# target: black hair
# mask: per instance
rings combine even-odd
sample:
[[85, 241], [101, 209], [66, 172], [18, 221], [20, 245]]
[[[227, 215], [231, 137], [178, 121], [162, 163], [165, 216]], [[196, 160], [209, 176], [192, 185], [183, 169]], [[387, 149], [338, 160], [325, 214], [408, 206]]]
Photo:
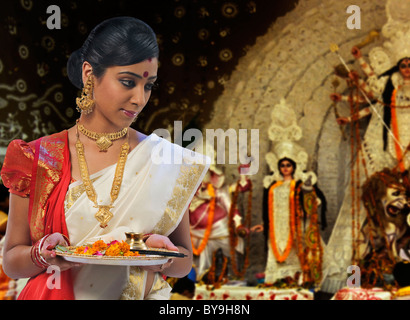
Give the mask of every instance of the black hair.
[[[386, 125], [390, 130], [391, 116], [391, 104], [392, 96], [394, 88], [391, 78], [392, 75], [400, 70], [400, 65], [402, 61], [410, 58], [406, 57], [401, 59], [400, 59], [396, 65], [379, 76], [379, 78], [385, 76], [389, 76], [382, 94], [382, 97], [384, 105], [383, 120]], [[387, 128], [383, 125], [383, 150], [386, 150], [387, 146]]]
[[296, 162], [293, 160], [289, 158], [285, 157], [281, 159], [278, 162], [278, 169], [280, 174], [282, 175], [281, 171], [280, 170], [280, 166], [283, 161], [287, 161], [290, 162], [293, 167], [293, 171], [292, 176], [296, 169]]
[[91, 32], [81, 48], [72, 53], [67, 63], [67, 73], [69, 78], [73, 85], [80, 89], [83, 87], [82, 76], [82, 66], [85, 61], [89, 62], [93, 69], [93, 74], [98, 78], [102, 77], [108, 67], [115, 66], [122, 66], [134, 64], [141, 62], [150, 58], [158, 58], [159, 52], [156, 36], [152, 28], [142, 21], [136, 18], [130, 17], [116, 17], [105, 20], [94, 28]]

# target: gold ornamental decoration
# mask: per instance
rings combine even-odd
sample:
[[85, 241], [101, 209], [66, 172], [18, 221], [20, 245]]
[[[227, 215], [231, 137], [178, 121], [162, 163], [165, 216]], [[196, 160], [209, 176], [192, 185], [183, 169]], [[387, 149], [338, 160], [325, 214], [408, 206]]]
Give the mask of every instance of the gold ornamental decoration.
[[106, 152], [111, 145], [113, 144], [112, 141], [114, 141], [123, 137], [127, 134], [128, 130], [127, 126], [121, 130], [113, 133], [98, 133], [91, 131], [87, 129], [82, 125], [78, 123], [78, 129], [82, 134], [91, 139], [95, 141], [100, 150], [100, 152]]
[[77, 134], [76, 148], [77, 154], [81, 177], [84, 184], [85, 189], [88, 199], [94, 203], [94, 207], [99, 209], [95, 215], [95, 217], [99, 222], [101, 228], [105, 228], [114, 215], [110, 210], [114, 207], [113, 204], [117, 198], [121, 187], [125, 165], [129, 151], [129, 144], [127, 140], [121, 147], [119, 158], [117, 163], [115, 173], [111, 190], [110, 194], [111, 202], [109, 205], [98, 205], [97, 200], [97, 194], [90, 178], [84, 152], [84, 146], [79, 138], [78, 129]]

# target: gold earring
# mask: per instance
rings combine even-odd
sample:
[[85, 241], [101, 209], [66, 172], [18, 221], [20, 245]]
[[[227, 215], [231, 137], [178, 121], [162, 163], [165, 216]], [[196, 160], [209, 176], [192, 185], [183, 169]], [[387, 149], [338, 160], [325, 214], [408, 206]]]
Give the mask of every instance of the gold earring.
[[76, 98], [77, 109], [80, 113], [89, 114], [93, 111], [94, 101], [92, 98], [94, 85], [92, 74], [88, 77], [88, 78], [86, 83], [83, 88], [80, 98]]

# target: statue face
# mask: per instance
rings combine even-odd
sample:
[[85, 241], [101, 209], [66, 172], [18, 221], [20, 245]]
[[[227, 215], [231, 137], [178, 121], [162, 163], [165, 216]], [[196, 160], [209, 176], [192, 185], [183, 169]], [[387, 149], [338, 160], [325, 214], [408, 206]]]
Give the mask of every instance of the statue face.
[[385, 214], [387, 221], [394, 223], [398, 228], [402, 228], [406, 224], [406, 220], [409, 213], [408, 201], [405, 190], [402, 186], [389, 186], [386, 191], [386, 195], [382, 198], [382, 202]]
[[280, 164], [279, 166], [280, 170], [280, 174], [281, 173], [283, 177], [287, 177], [292, 176], [294, 172], [294, 168], [292, 163], [291, 162], [287, 160], [283, 160]]
[[410, 59], [406, 59], [408, 58], [404, 59], [403, 59], [399, 65], [399, 69], [400, 73], [404, 79], [410, 79]]

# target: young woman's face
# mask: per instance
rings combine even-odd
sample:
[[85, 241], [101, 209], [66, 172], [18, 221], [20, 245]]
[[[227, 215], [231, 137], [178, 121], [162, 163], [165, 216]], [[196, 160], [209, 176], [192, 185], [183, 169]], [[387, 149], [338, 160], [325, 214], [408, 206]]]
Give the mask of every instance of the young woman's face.
[[133, 65], [123, 66], [115, 66], [107, 68], [105, 73], [101, 78], [94, 81], [94, 93], [95, 107], [93, 112], [101, 115], [110, 122], [115, 127], [121, 128], [129, 126], [143, 109], [149, 100], [153, 87], [157, 78], [158, 61], [155, 57]]
[[287, 160], [283, 160], [280, 164], [279, 166], [281, 174], [284, 176], [282, 177], [287, 177], [292, 176], [294, 169], [294, 168], [291, 162]]
[[410, 59], [406, 59], [408, 58], [404, 59], [400, 62], [399, 67], [400, 72], [403, 78], [407, 80], [408, 79], [410, 79]]

